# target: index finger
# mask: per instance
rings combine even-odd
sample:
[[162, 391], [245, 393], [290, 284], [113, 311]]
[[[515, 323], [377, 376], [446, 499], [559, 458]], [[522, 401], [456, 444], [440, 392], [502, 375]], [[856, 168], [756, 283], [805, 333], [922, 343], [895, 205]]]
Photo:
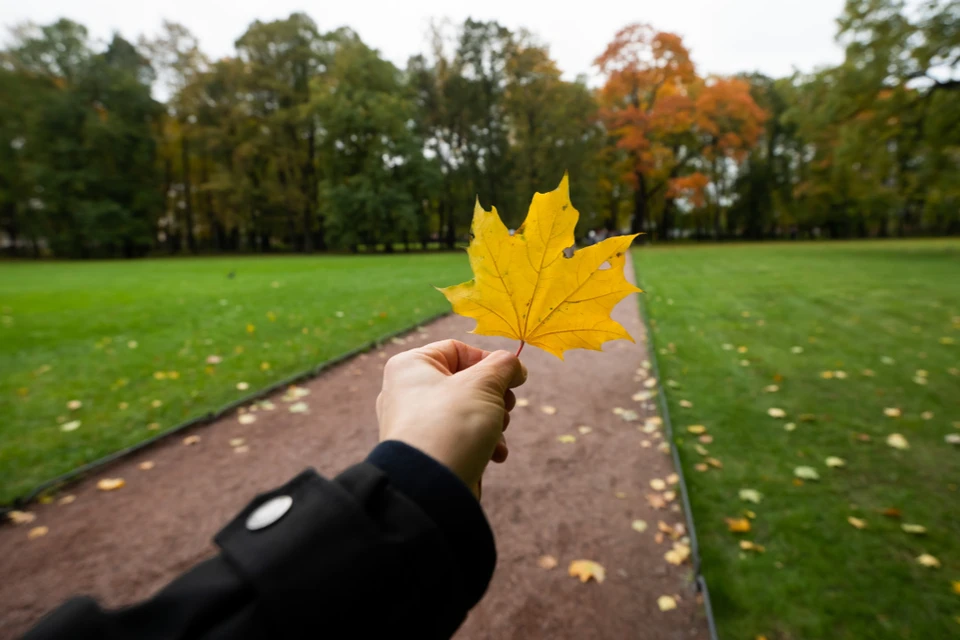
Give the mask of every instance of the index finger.
[[428, 344], [417, 350], [443, 365], [451, 373], [457, 373], [475, 365], [491, 354], [492, 352], [477, 348], [457, 340], [449, 339]]

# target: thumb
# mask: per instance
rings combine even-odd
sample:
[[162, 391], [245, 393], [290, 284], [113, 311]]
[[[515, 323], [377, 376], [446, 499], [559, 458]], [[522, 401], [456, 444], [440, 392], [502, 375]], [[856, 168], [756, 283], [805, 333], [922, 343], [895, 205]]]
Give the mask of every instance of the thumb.
[[482, 386], [488, 386], [502, 396], [508, 389], [522, 385], [526, 381], [527, 375], [526, 368], [515, 355], [507, 351], [501, 350], [491, 353], [476, 364], [465, 371], [474, 381]]

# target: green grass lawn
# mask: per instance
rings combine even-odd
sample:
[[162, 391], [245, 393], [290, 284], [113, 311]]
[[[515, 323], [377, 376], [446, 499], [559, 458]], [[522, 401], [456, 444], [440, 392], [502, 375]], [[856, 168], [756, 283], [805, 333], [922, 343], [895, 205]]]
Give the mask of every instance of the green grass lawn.
[[[944, 436], [960, 432], [960, 241], [917, 241], [640, 249], [634, 255], [661, 368], [700, 537], [703, 564], [722, 638], [831, 639], [960, 637], [960, 597], [950, 583], [960, 578], [960, 448], [946, 443]], [[704, 458], [687, 426], [704, 424], [714, 441], [703, 445], [724, 467], [697, 471]], [[724, 518], [744, 516], [749, 509], [756, 513], [750, 534], [731, 534]], [[821, 480], [798, 482], [793, 472], [800, 465], [816, 468]], [[762, 492], [760, 505], [740, 501], [737, 492], [744, 487]], [[903, 434], [911, 448], [901, 451], [885, 443], [889, 433]], [[929, 552], [943, 564], [940, 569], [921, 567], [914, 558]], [[918, 537], [901, 531], [901, 523], [923, 524], [929, 533]], [[739, 538], [765, 546], [766, 553], [741, 552]], [[824, 461], [831, 455], [846, 460], [845, 468], [829, 468]], [[867, 521], [862, 531], [848, 523], [849, 515]], [[889, 507], [902, 511], [902, 519], [881, 515]], [[884, 408], [900, 408], [903, 417], [886, 417]], [[767, 415], [771, 407], [787, 412], [782, 420]], [[824, 371], [843, 371], [847, 377], [823, 378]]]
[[[430, 285], [446, 286], [469, 277], [468, 261], [461, 253], [411, 256], [231, 258], [72, 263], [0, 263], [0, 503], [7, 502], [43, 481], [235, 400], [269, 384], [450, 307]], [[78, 419], [82, 425], [66, 433], [60, 426]], [[208, 356], [220, 356], [220, 364], [208, 365]], [[71, 400], [80, 400], [82, 408], [67, 409]], [[236, 385], [246, 382], [250, 389], [242, 392]]]

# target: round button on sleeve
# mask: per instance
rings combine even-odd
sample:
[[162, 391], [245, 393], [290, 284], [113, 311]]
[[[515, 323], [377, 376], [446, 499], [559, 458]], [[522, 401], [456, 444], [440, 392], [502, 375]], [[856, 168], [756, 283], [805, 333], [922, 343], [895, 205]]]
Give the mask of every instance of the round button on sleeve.
[[289, 496], [284, 495], [275, 497], [265, 502], [253, 511], [248, 517], [245, 524], [246, 528], [251, 531], [261, 530], [270, 526], [277, 522], [288, 512], [292, 505], [293, 499]]

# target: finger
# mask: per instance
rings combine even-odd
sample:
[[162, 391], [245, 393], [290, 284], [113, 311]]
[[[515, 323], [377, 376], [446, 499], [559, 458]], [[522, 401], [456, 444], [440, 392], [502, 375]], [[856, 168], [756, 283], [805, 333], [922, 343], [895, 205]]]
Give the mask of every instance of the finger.
[[510, 421], [511, 421], [511, 417], [510, 413], [505, 411], [504, 414], [503, 422], [502, 431], [505, 431], [509, 425]]
[[444, 366], [449, 373], [456, 373], [473, 366], [488, 356], [491, 352], [480, 349], [456, 340], [443, 340], [426, 345], [413, 351], [423, 354]]
[[494, 450], [491, 460], [495, 463], [503, 463], [507, 458], [509, 454], [509, 450], [504, 436], [501, 435], [501, 437]]
[[501, 350], [488, 354], [479, 362], [464, 372], [477, 383], [488, 386], [500, 395], [504, 395], [508, 389], [522, 385], [526, 379], [526, 369], [515, 355], [509, 352]]
[[516, 403], [516, 397], [513, 391], [509, 390], [504, 394], [504, 402], [506, 411], [511, 411], [515, 407]]

